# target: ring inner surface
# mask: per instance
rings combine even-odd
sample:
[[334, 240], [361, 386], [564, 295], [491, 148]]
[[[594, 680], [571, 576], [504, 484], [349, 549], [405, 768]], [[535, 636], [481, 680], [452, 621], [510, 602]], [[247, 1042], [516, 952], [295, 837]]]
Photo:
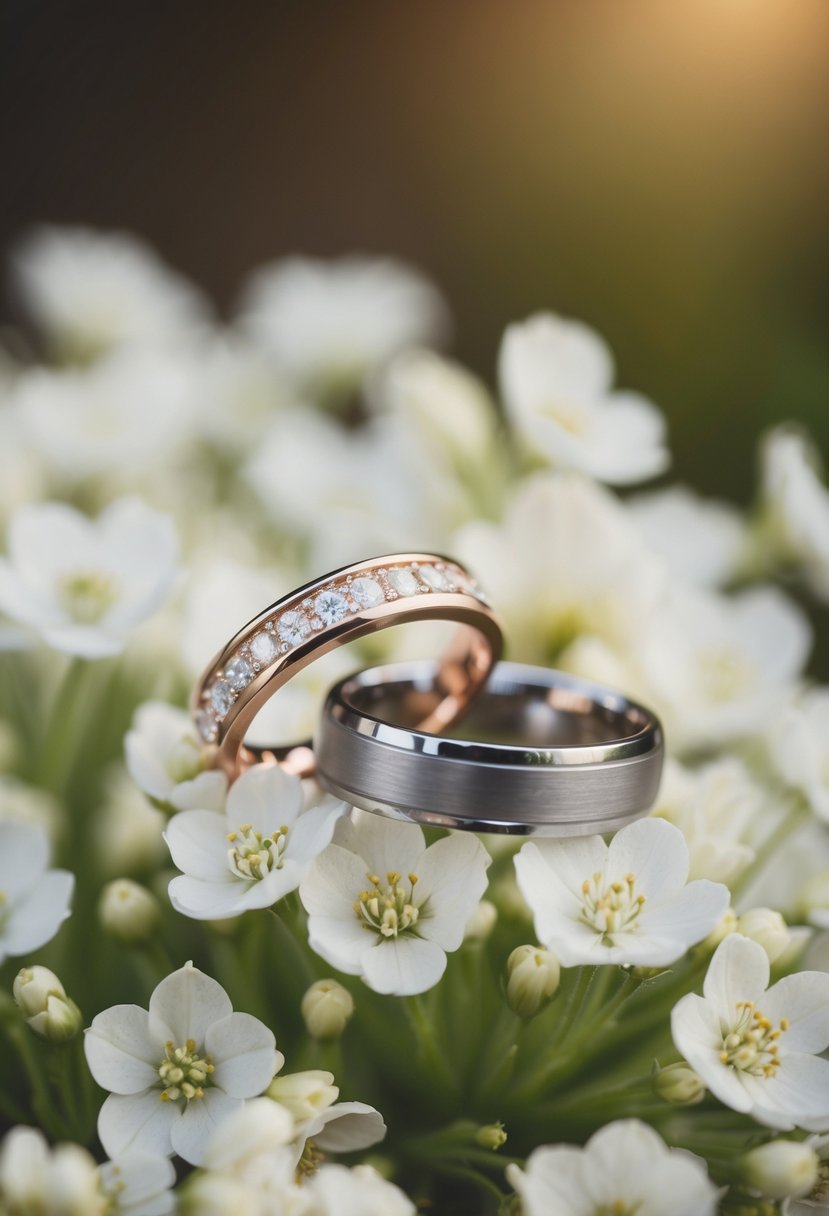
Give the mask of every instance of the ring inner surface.
[[[635, 706], [598, 702], [573, 689], [507, 682], [502, 686], [492, 685], [478, 696], [461, 721], [441, 732], [444, 738], [509, 746], [557, 747], [597, 745], [633, 737], [651, 725], [650, 719]], [[428, 715], [441, 696], [429, 682], [408, 679], [371, 685], [350, 684], [343, 690], [349, 703], [356, 709], [388, 723], [412, 729]]]

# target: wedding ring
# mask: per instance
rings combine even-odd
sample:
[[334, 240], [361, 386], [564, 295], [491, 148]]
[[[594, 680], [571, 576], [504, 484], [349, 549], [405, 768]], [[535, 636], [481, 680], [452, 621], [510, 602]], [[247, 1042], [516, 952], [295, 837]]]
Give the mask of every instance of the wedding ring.
[[215, 657], [196, 684], [191, 703], [197, 729], [205, 743], [216, 745], [216, 760], [232, 780], [257, 760], [276, 760], [304, 776], [313, 773], [314, 759], [308, 742], [283, 747], [253, 748], [244, 742], [252, 721], [265, 702], [301, 669], [332, 649], [391, 625], [418, 620], [442, 619], [460, 623], [451, 645], [433, 671], [433, 698], [418, 724], [425, 730], [443, 730], [458, 718], [481, 689], [503, 646], [499, 623], [474, 578], [456, 561], [431, 554], [405, 553], [371, 559], [350, 565], [309, 583], [272, 604], [244, 626]]
[[314, 746], [318, 781], [331, 792], [363, 809], [424, 825], [521, 835], [571, 836], [612, 831], [645, 814], [657, 796], [663, 758], [663, 735], [656, 715], [617, 692], [546, 668], [504, 662], [495, 667], [484, 691], [466, 714], [460, 733], [431, 734], [416, 722], [428, 718], [439, 692], [435, 684], [439, 668], [431, 662], [389, 665], [363, 671], [338, 683], [328, 694]]

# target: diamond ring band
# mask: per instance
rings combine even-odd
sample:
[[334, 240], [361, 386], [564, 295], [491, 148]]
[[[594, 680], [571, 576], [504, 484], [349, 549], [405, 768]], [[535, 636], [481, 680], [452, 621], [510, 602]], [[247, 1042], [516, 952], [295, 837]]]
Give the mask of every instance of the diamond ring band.
[[275, 602], [246, 624], [210, 663], [194, 688], [191, 707], [201, 739], [216, 748], [216, 760], [232, 780], [246, 767], [260, 759], [276, 760], [305, 776], [313, 772], [314, 758], [309, 746], [302, 743], [283, 748], [255, 749], [245, 745], [245, 736], [258, 712], [269, 698], [301, 669], [336, 647], [391, 625], [418, 620], [448, 620], [460, 625], [435, 674], [436, 695], [419, 724], [423, 730], [442, 730], [459, 718], [482, 687], [501, 652], [502, 638], [499, 622], [474, 579], [459, 562], [431, 554], [403, 553], [372, 559], [346, 566], [306, 585]]

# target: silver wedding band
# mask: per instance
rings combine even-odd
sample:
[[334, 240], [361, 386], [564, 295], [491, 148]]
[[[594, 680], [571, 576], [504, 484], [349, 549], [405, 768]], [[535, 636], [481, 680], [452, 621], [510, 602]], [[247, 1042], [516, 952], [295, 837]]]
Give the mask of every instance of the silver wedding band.
[[356, 806], [389, 817], [436, 827], [521, 835], [573, 836], [613, 831], [648, 812], [657, 796], [664, 752], [661, 726], [654, 713], [614, 691], [551, 669], [500, 662], [455, 734], [432, 734], [410, 725], [424, 720], [440, 694], [436, 691], [437, 663], [419, 662], [366, 669], [336, 684], [327, 697], [314, 745], [318, 779], [325, 788]]

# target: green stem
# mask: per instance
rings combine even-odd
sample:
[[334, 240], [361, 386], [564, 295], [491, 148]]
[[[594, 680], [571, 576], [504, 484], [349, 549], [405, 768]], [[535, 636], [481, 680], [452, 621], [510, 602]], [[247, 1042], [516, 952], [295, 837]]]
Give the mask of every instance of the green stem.
[[33, 1034], [20, 1022], [16, 1025], [5, 1024], [4, 1028], [8, 1037], [17, 1049], [31, 1088], [31, 1096], [33, 1112], [49, 1135], [55, 1139], [65, 1139], [68, 1133], [68, 1129], [56, 1111], [53, 1095], [44, 1074], [41, 1057], [33, 1050]]
[[415, 995], [403, 998], [421, 1052], [425, 1063], [434, 1076], [445, 1097], [454, 1097], [456, 1088], [454, 1078], [447, 1062], [439, 1048], [433, 1024], [427, 1013], [422, 995]]

